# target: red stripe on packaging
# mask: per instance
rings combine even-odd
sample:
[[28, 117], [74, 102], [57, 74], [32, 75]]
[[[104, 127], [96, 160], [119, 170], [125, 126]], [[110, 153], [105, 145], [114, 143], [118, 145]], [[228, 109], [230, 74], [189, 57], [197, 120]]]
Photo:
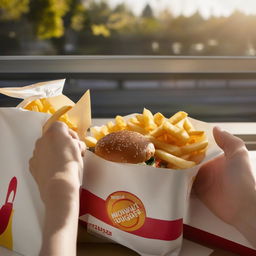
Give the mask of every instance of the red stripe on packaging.
[[198, 242], [212, 246], [221, 248], [243, 256], [255, 256], [256, 254], [256, 250], [247, 247], [242, 245], [226, 239], [210, 233], [194, 227], [184, 224], [183, 229], [184, 227], [184, 238], [186, 238], [193, 241]]
[[[122, 231], [142, 237], [152, 239], [157, 239], [161, 240], [170, 241], [175, 240], [181, 236], [183, 231], [183, 219], [169, 220], [163, 220], [146, 217], [144, 225], [137, 230], [133, 231]], [[80, 216], [87, 214], [89, 214], [103, 222], [114, 227], [115, 227], [110, 219], [109, 219], [106, 208], [106, 201], [90, 192], [87, 190], [81, 189], [80, 202]]]

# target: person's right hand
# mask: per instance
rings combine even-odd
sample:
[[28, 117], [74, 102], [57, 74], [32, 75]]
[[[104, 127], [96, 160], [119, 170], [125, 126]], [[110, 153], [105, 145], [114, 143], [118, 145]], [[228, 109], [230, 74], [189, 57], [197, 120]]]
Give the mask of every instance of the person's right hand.
[[249, 158], [248, 152], [243, 141], [240, 139], [219, 128], [215, 127], [213, 131], [214, 137], [218, 145], [224, 152], [224, 154], [202, 166], [198, 174], [194, 184], [194, 190], [199, 198], [201, 199], [212, 212], [224, 221], [236, 227], [242, 233], [256, 246], [256, 226], [255, 222], [256, 214], [256, 179], [253, 173]]

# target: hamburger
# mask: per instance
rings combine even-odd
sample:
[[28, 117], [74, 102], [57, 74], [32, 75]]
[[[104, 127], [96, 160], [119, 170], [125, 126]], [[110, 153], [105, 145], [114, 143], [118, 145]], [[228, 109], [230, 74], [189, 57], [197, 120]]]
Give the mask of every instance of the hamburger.
[[141, 134], [133, 131], [125, 130], [121, 130], [123, 131], [119, 131], [111, 133], [98, 140], [94, 150], [95, 154], [105, 159], [105, 160], [122, 163], [131, 163], [135, 164], [142, 163], [146, 162], [153, 158], [155, 152], [155, 148], [153, 143], [147, 138]]

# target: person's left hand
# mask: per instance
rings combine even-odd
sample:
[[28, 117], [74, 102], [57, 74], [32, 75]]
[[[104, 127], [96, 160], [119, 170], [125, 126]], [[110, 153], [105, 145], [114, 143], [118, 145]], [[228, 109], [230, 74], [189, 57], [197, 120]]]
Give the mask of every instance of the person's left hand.
[[80, 186], [80, 179], [83, 167], [83, 161], [82, 156], [85, 151], [85, 144], [81, 141], [79, 139], [76, 133], [68, 128], [67, 125], [61, 122], [55, 122], [36, 143], [32, 158], [30, 160], [30, 171], [34, 178], [37, 184], [43, 201], [50, 199], [52, 199], [53, 195], [60, 193], [68, 193], [73, 190], [77, 191]]

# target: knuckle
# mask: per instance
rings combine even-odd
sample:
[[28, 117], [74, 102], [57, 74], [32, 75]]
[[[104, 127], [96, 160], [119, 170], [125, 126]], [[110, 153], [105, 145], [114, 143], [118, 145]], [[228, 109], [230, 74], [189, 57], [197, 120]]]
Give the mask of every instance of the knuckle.
[[238, 149], [237, 152], [241, 155], [247, 155], [248, 153], [248, 151], [245, 145], [244, 146]]
[[[35, 148], [37, 148], [41, 145], [40, 144], [41, 139], [38, 139], [35, 143]], [[33, 153], [34, 155], [35, 153], [35, 149]]]
[[29, 161], [29, 170], [32, 174], [34, 167], [34, 160], [32, 157]]
[[248, 151], [245, 145], [241, 147], [240, 147], [234, 152], [233, 157], [236, 156], [243, 157], [243, 158], [248, 156]]
[[240, 138], [238, 137], [234, 137], [236, 138], [236, 142], [238, 147], [244, 147], [245, 145], [244, 141]]
[[64, 132], [67, 127], [65, 123], [58, 121], [56, 122], [54, 122], [49, 128], [46, 132], [45, 134], [48, 135], [46, 134], [50, 135], [52, 134], [56, 135], [54, 134], [59, 134], [63, 132]]

